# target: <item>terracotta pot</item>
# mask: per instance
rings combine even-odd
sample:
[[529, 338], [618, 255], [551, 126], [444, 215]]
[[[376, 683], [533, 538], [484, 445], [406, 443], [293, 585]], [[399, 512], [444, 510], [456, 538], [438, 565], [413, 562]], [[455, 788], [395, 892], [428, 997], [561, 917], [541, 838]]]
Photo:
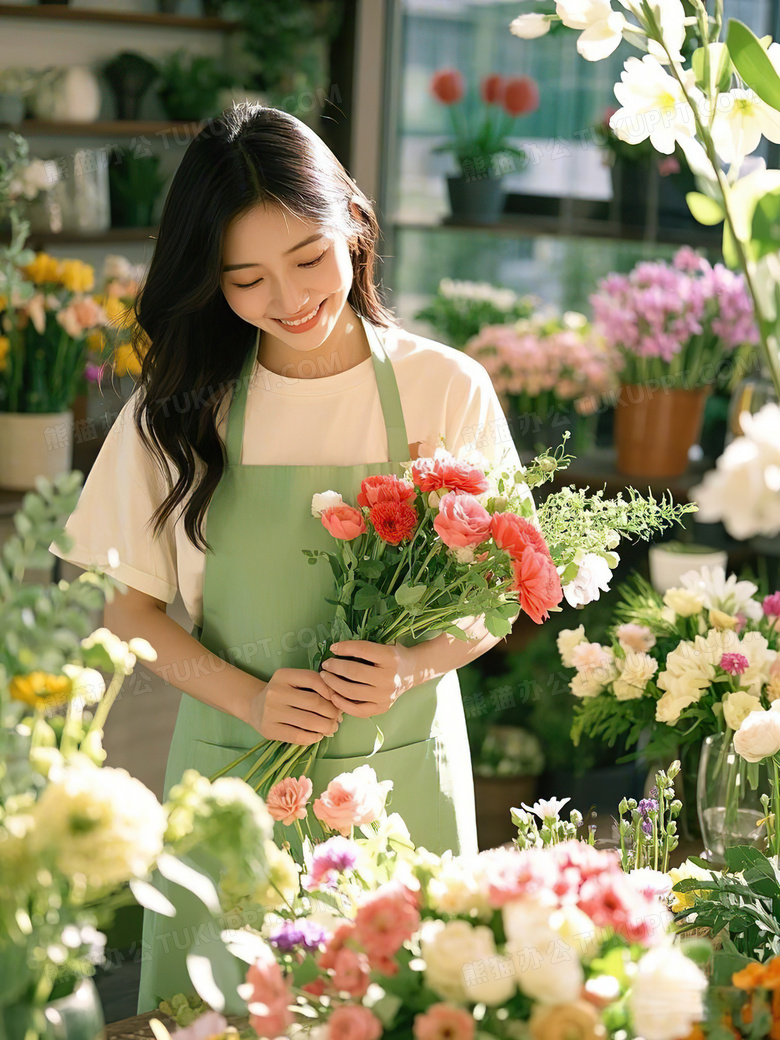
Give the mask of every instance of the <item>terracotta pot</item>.
[[71, 469], [73, 441], [73, 412], [67, 411], [60, 413], [0, 413], [0, 487], [11, 490], [31, 490], [35, 488], [35, 479], [39, 474], [50, 480]]
[[510, 812], [512, 808], [519, 808], [522, 802], [534, 804], [537, 782], [536, 776], [488, 777], [474, 774], [474, 781], [479, 851], [497, 847], [514, 839], [517, 834], [517, 829], [512, 822]]
[[641, 477], [672, 477], [681, 475], [687, 468], [689, 450], [696, 441], [701, 431], [705, 401], [710, 388], [687, 389], [654, 389], [652, 385], [634, 384], [621, 387], [615, 414], [615, 443], [617, 451], [617, 468], [622, 474]]

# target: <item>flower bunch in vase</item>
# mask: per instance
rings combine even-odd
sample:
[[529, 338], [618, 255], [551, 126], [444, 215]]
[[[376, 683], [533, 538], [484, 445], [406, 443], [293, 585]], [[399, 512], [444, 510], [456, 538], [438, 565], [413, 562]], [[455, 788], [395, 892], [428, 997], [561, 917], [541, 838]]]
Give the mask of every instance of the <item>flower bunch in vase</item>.
[[538, 445], [558, 441], [565, 429], [571, 431], [574, 451], [586, 449], [594, 435], [593, 422], [602, 403], [618, 386], [614, 373], [619, 363], [619, 355], [612, 345], [594, 330], [581, 313], [567, 312], [562, 315], [540, 312], [517, 322], [484, 326], [466, 345], [464, 350], [485, 367], [502, 402], [518, 447], [534, 452]]
[[445, 278], [440, 280], [436, 293], [428, 306], [415, 314], [416, 319], [428, 322], [443, 340], [459, 350], [485, 326], [508, 323], [531, 316], [539, 302], [534, 296], [519, 296], [511, 289], [495, 286], [489, 283], [478, 283]]
[[749, 713], [766, 708], [780, 696], [777, 629], [780, 595], [756, 598], [757, 586], [732, 575], [727, 578], [722, 568], [703, 568], [683, 574], [680, 587], [667, 590], [662, 596], [639, 577], [624, 587], [616, 611], [609, 646], [587, 640], [584, 626], [560, 632], [558, 644], [564, 666], [576, 669], [569, 688], [578, 701], [572, 735], [576, 741], [582, 733], [613, 743], [621, 735], [631, 747], [644, 734], [648, 740], [643, 752], [649, 758], [669, 759], [678, 749], [684, 761], [700, 755], [698, 805], [702, 834], [710, 855], [722, 858], [724, 846], [744, 840], [763, 841], [759, 770], [748, 766], [736, 754], [732, 739]]
[[100, 284], [100, 288], [95, 297], [104, 310], [106, 317], [106, 324], [90, 333], [87, 337], [89, 352], [86, 374], [90, 381], [100, 384], [104, 377], [106, 367], [120, 378], [127, 375], [137, 378], [140, 374], [142, 361], [133, 346], [135, 323], [133, 307], [144, 271], [144, 265], [135, 265], [121, 255], [110, 254], [105, 257]]

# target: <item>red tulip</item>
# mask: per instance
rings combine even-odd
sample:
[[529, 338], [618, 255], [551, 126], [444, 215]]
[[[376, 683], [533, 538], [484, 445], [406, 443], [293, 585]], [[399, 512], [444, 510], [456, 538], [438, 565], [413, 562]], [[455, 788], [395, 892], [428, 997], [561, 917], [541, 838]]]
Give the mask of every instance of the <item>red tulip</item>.
[[432, 94], [443, 104], [450, 105], [460, 101], [464, 95], [464, 85], [461, 73], [455, 69], [443, 69], [438, 71], [433, 75], [430, 86]]
[[486, 104], [491, 105], [500, 104], [502, 100], [505, 86], [503, 77], [497, 74], [491, 74], [483, 79], [481, 83], [481, 93], [482, 99]]
[[539, 92], [537, 82], [530, 77], [516, 77], [508, 80], [505, 85], [503, 100], [503, 106], [510, 115], [517, 116], [535, 111], [539, 106]]

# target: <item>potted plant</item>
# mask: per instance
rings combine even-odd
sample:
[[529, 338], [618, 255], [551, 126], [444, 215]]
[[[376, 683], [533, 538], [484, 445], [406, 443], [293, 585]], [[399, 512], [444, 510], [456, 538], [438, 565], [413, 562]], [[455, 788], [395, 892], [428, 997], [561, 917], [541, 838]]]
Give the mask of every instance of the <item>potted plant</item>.
[[218, 96], [221, 90], [232, 85], [234, 79], [221, 68], [219, 61], [205, 55], [189, 54], [181, 47], [161, 61], [157, 92], [167, 116], [174, 120], [195, 120], [216, 115], [219, 111]]
[[109, 181], [112, 227], [149, 227], [153, 222], [154, 207], [165, 183], [165, 177], [159, 173], [161, 158], [157, 155], [135, 155], [128, 153], [123, 155], [121, 161], [109, 166]]
[[443, 278], [439, 283], [436, 293], [426, 307], [415, 314], [415, 319], [428, 322], [447, 344], [461, 350], [486, 325], [504, 324], [530, 317], [541, 301], [532, 296], [518, 296], [513, 290], [489, 284]]
[[507, 415], [515, 442], [520, 450], [533, 455], [537, 446], [560, 442], [564, 429], [571, 433], [573, 450], [579, 453], [592, 447], [595, 437], [595, 423], [602, 401], [618, 386], [614, 373], [618, 363], [618, 353], [596, 334], [582, 313], [568, 312], [562, 315], [541, 311], [510, 324], [486, 325], [466, 344], [465, 351], [487, 369]]
[[489, 728], [473, 766], [479, 849], [493, 848], [512, 840], [514, 833], [511, 817], [511, 809], [535, 801], [537, 778], [544, 768], [544, 755], [538, 739], [527, 730], [520, 727], [494, 724]]
[[456, 69], [446, 68], [437, 71], [431, 79], [430, 88], [433, 97], [447, 108], [452, 127], [452, 139], [434, 148], [434, 152], [452, 152], [458, 165], [458, 173], [448, 176], [447, 181], [453, 215], [488, 221], [496, 221], [503, 208], [502, 175], [523, 168], [525, 151], [509, 143], [509, 137], [516, 132], [517, 119], [536, 110], [540, 104], [537, 82], [528, 76], [505, 78], [495, 73], [482, 78], [477, 96], [467, 94], [462, 74]]
[[24, 67], [8, 67], [0, 70], [0, 124], [13, 125], [19, 124], [24, 117], [26, 104], [26, 97], [36, 86], [39, 74], [36, 70]]
[[688, 453], [700, 433], [706, 397], [719, 378], [731, 383], [745, 365], [745, 355], [754, 351], [759, 341], [752, 302], [743, 275], [729, 271], [721, 264], [712, 265], [689, 247], [682, 247], [671, 262], [641, 262], [627, 275], [613, 273], [601, 280], [591, 298], [596, 328], [623, 359], [619, 374], [621, 384], [615, 416], [615, 436], [618, 470], [627, 475], [649, 478], [681, 475], [688, 466]]

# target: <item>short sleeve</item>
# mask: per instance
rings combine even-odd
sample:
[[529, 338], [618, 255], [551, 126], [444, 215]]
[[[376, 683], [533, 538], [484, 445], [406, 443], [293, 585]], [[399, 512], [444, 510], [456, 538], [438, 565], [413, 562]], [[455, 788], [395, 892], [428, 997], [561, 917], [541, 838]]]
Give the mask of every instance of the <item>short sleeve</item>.
[[511, 430], [487, 370], [478, 361], [462, 354], [460, 378], [451, 387], [447, 397], [446, 414], [446, 446], [456, 456], [463, 447], [477, 449], [493, 466], [523, 469], [511, 434]]
[[[136, 398], [135, 394], [123, 407], [111, 428], [85, 482], [76, 508], [66, 523], [66, 532], [74, 542], [73, 547], [65, 553], [52, 543], [48, 551], [82, 568], [94, 565], [128, 586], [168, 603], [173, 602], [178, 588], [175, 539], [170, 518], [157, 537], [153, 533], [150, 519], [166, 496], [164, 477], [142, 442], [134, 417]], [[109, 566], [109, 552], [114, 549], [120, 561], [117, 566]]]

